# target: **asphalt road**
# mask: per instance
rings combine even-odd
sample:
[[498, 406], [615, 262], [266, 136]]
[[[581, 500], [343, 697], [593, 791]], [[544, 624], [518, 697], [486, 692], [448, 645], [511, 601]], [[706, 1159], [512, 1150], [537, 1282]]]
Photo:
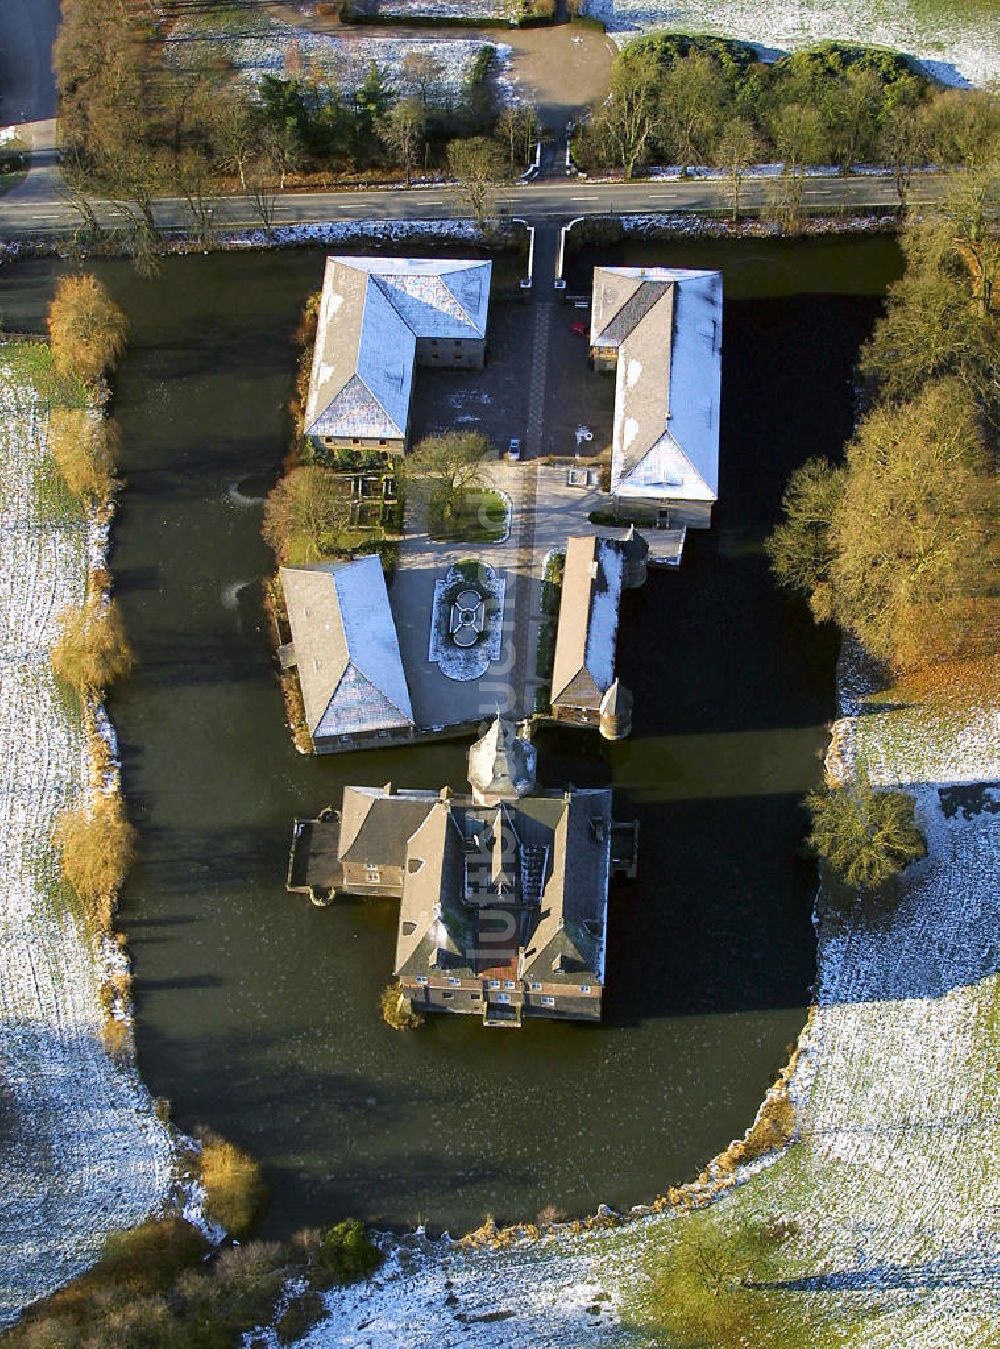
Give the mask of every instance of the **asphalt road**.
[[56, 88], [51, 66], [51, 53], [59, 21], [59, 0], [0, 0], [0, 125], [31, 123], [54, 117], [56, 112]]
[[[25, 182], [0, 199], [0, 239], [7, 240], [73, 232], [82, 223], [57, 172], [54, 148], [56, 93], [51, 68], [51, 51], [58, 22], [58, 0], [0, 0], [0, 123], [20, 123], [34, 144], [32, 167]], [[594, 184], [574, 177], [545, 179], [503, 190], [496, 199], [500, 213], [523, 216], [533, 221], [562, 220], [583, 215], [683, 211], [694, 213], [727, 209], [731, 188], [719, 180]], [[284, 194], [275, 200], [274, 223], [282, 225], [356, 219], [457, 219], [470, 214], [456, 188], [426, 188]], [[808, 208], [827, 212], [897, 206], [898, 199], [890, 177], [812, 178], [805, 184], [804, 203]], [[236, 229], [260, 227], [260, 217], [251, 199], [220, 198], [212, 205], [216, 227]], [[165, 231], [191, 229], [191, 211], [182, 199], [163, 199], [154, 206], [157, 224]], [[770, 189], [767, 179], [746, 181], [743, 196], [747, 208], [765, 204]], [[96, 215], [104, 227], [124, 224], [126, 212], [111, 202], [96, 204]], [[916, 185], [913, 196], [918, 200], [935, 187], [933, 178]]]
[[[725, 181], [703, 180], [597, 184], [574, 178], [544, 180], [503, 190], [497, 198], [498, 211], [535, 220], [557, 220], [593, 214], [723, 210], [729, 205], [730, 187]], [[356, 219], [456, 219], [470, 215], [458, 189], [447, 187], [283, 194], [275, 198], [274, 223], [280, 225]], [[12, 193], [0, 200], [0, 238], [7, 239], [74, 230], [81, 218], [67, 197], [56, 197], [58, 179], [54, 179], [53, 195]], [[895, 207], [899, 203], [892, 177], [807, 178], [803, 201], [808, 208], [829, 211]], [[259, 227], [261, 222], [252, 200], [233, 196], [214, 201], [214, 224], [224, 228]], [[158, 226], [166, 230], [191, 229], [192, 215], [183, 199], [167, 198], [156, 202], [154, 213]], [[765, 204], [770, 188], [767, 178], [745, 181], [742, 201], [749, 207]], [[99, 203], [96, 212], [103, 226], [123, 224], [124, 212], [113, 203]], [[934, 178], [915, 184], [913, 196], [917, 201], [933, 193]]]

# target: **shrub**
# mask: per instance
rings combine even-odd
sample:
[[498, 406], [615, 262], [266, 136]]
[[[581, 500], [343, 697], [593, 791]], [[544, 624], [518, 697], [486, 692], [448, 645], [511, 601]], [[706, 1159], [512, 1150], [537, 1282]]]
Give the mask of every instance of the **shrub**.
[[63, 375], [75, 375], [86, 383], [93, 383], [107, 370], [114, 367], [124, 351], [128, 324], [123, 312], [113, 301], [105, 288], [93, 275], [60, 277], [49, 312], [48, 321], [53, 359], [57, 371]]
[[265, 1198], [266, 1190], [258, 1164], [244, 1151], [207, 1128], [199, 1127], [196, 1131], [202, 1143], [200, 1158], [200, 1180], [206, 1191], [205, 1212], [210, 1219], [220, 1224], [233, 1236], [240, 1237], [249, 1231]]
[[106, 1240], [101, 1260], [92, 1272], [97, 1278], [111, 1276], [121, 1285], [127, 1285], [142, 1291], [164, 1291], [184, 1268], [200, 1257], [205, 1248], [205, 1242], [195, 1229], [181, 1219], [172, 1217], [148, 1220], [134, 1228], [109, 1235]]
[[292, 1344], [305, 1335], [310, 1328], [323, 1318], [324, 1310], [323, 1299], [317, 1291], [310, 1289], [290, 1301], [276, 1322], [275, 1330], [279, 1344], [286, 1345]]
[[130, 1025], [125, 1021], [109, 1016], [101, 1025], [100, 1037], [105, 1050], [114, 1062], [120, 1065], [128, 1063], [134, 1056], [134, 1040]]
[[424, 1024], [424, 1017], [413, 1009], [409, 999], [404, 996], [397, 984], [388, 984], [381, 995], [381, 1006], [383, 1018], [391, 1028], [398, 1030], [416, 1029]]
[[873, 790], [866, 781], [847, 787], [828, 787], [810, 792], [805, 801], [813, 820], [808, 840], [809, 846], [851, 886], [878, 886], [911, 862], [926, 855], [926, 841], [914, 821], [915, 798], [905, 793]]
[[66, 880], [84, 907], [87, 916], [105, 930], [109, 929], [115, 899], [135, 849], [135, 830], [125, 818], [119, 798], [112, 796], [99, 796], [90, 804], [65, 811], [57, 821], [54, 837], [61, 854], [62, 869]]
[[539, 627], [536, 649], [535, 673], [541, 680], [550, 680], [553, 672], [557, 626], [554, 619], [548, 618]]
[[541, 594], [541, 608], [543, 613], [551, 617], [557, 616], [559, 611], [565, 564], [565, 552], [555, 552], [548, 555], [545, 562]]
[[133, 654], [126, 638], [119, 610], [114, 602], [95, 594], [81, 609], [68, 609], [61, 617], [59, 635], [52, 649], [52, 667], [57, 678], [82, 695], [104, 689], [131, 670], [134, 662]]
[[119, 445], [119, 436], [115, 423], [79, 409], [56, 409], [51, 413], [49, 425], [49, 442], [54, 461], [69, 491], [82, 501], [103, 501], [110, 497], [114, 467]]
[[367, 1277], [377, 1269], [384, 1259], [382, 1252], [373, 1244], [367, 1234], [363, 1223], [356, 1219], [346, 1219], [327, 1230], [322, 1237], [316, 1260], [332, 1277], [334, 1282], [345, 1284]]

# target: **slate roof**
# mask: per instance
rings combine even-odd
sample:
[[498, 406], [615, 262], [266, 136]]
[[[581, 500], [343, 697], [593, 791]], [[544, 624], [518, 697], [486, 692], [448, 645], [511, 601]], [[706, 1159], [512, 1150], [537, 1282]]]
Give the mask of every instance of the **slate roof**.
[[365, 864], [402, 866], [408, 841], [424, 822], [440, 798], [436, 793], [407, 792], [389, 793], [385, 789], [350, 786], [344, 788], [340, 828], [339, 860]]
[[623, 550], [619, 541], [591, 536], [572, 536], [568, 538], [553, 665], [551, 702], [596, 710], [614, 679], [617, 631], [623, 569]]
[[589, 973], [603, 983], [606, 939], [607, 896], [610, 873], [611, 823], [611, 791], [607, 789], [585, 789], [566, 794], [565, 807], [553, 833], [552, 868], [541, 899], [538, 921], [526, 941], [522, 967], [522, 977], [578, 984]]
[[308, 729], [314, 738], [412, 726], [413, 715], [380, 559], [372, 554], [347, 563], [323, 563], [280, 569]]
[[304, 422], [306, 435], [375, 439], [404, 439], [406, 434], [417, 338], [483, 340], [486, 331], [491, 271], [490, 261], [344, 257], [327, 257]]
[[[590, 980], [603, 984], [611, 839], [611, 789], [539, 793], [491, 807], [478, 806], [470, 797], [441, 798], [430, 793], [388, 791], [384, 788], [347, 787], [342, 802], [340, 858], [403, 869], [395, 974], [415, 975], [444, 970], [451, 974], [479, 977], [502, 970], [506, 976], [574, 985]], [[507, 913], [513, 921], [497, 932], [497, 913]]]
[[722, 329], [722, 280], [719, 272], [663, 268], [648, 269], [595, 267], [591, 328], [591, 346], [618, 351], [612, 456], [611, 490], [618, 496], [715, 502], [718, 495], [719, 420]]

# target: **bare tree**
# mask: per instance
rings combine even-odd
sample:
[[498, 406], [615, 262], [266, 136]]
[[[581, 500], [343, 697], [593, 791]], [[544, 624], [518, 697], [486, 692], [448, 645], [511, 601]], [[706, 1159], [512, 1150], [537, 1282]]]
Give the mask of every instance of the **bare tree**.
[[411, 186], [413, 164], [424, 138], [426, 119], [422, 105], [417, 99], [408, 98], [396, 103], [378, 124], [378, 135], [404, 167], [406, 186]]
[[426, 115], [429, 104], [435, 101], [433, 94], [439, 90], [445, 71], [443, 63], [430, 54], [415, 51], [408, 54], [403, 61], [401, 71], [401, 81], [403, 89], [409, 96], [418, 96]]
[[483, 226], [492, 206], [496, 187], [503, 178], [502, 150], [495, 141], [483, 136], [449, 142], [447, 150], [449, 166], [454, 176], [458, 179], [465, 198], [472, 210], [479, 226]]
[[922, 161], [928, 150], [928, 140], [926, 132], [926, 122], [917, 107], [901, 101], [894, 105], [886, 115], [881, 134], [881, 154], [893, 167], [896, 190], [901, 205], [905, 206], [909, 191], [913, 170]]
[[527, 104], [507, 105], [501, 110], [496, 127], [496, 136], [507, 148], [509, 155], [509, 168], [511, 175], [515, 173], [518, 163], [525, 165], [530, 158], [532, 150], [540, 131], [537, 113], [531, 105]]
[[745, 117], [733, 117], [725, 124], [716, 145], [715, 152], [716, 164], [727, 171], [732, 189], [732, 220], [737, 221], [739, 214], [743, 178], [748, 170], [756, 161], [762, 150], [762, 141], [754, 125]]
[[398, 470], [406, 483], [408, 491], [425, 500], [440, 516], [445, 523], [450, 522], [470, 494], [484, 491], [491, 485], [486, 463], [491, 450], [490, 442], [480, 433], [450, 432], [440, 435], [426, 437], [400, 461]]
[[208, 164], [203, 154], [194, 148], [183, 150], [177, 161], [177, 182], [191, 212], [197, 241], [203, 248], [207, 245], [213, 233], [214, 198], [210, 193], [212, 180]]
[[248, 192], [247, 171], [259, 142], [259, 118], [242, 84], [234, 83], [224, 88], [213, 106], [211, 131], [221, 167], [234, 169], [239, 178], [242, 192]]
[[711, 145], [717, 134], [725, 93], [725, 82], [718, 64], [708, 54], [696, 52], [675, 61], [663, 79], [660, 98], [661, 133], [670, 144], [685, 172], [690, 164], [707, 162]]
[[272, 490], [265, 503], [262, 530], [264, 539], [273, 548], [280, 564], [290, 561], [309, 562], [329, 556], [336, 549], [336, 536], [350, 521], [350, 498], [343, 479], [329, 469], [318, 466], [303, 466], [292, 469]]
[[619, 164], [626, 179], [631, 179], [637, 165], [641, 162], [655, 126], [660, 75], [656, 60], [652, 53], [643, 52], [638, 56], [618, 60], [613, 71], [608, 101], [594, 119], [597, 140], [606, 147], [609, 159]]

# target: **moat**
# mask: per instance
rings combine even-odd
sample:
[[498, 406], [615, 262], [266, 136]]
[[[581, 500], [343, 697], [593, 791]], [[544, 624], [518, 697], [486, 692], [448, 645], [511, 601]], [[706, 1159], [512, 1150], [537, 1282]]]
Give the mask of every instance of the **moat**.
[[[548, 784], [609, 785], [643, 831], [639, 879], [612, 887], [605, 1021], [599, 1026], [536, 1022], [515, 1036], [491, 1035], [465, 1018], [439, 1018], [409, 1037], [384, 1026], [377, 1005], [392, 957], [397, 915], [391, 901], [343, 901], [321, 912], [283, 890], [290, 823], [339, 797], [343, 783], [462, 786], [467, 742], [317, 760], [299, 757], [288, 743], [258, 585], [272, 563], [259, 535], [261, 501], [287, 450], [298, 313], [323, 273], [321, 251], [169, 258], [157, 279], [139, 280], [125, 263], [91, 263], [131, 317], [131, 342], [116, 385], [126, 479], [111, 567], [139, 664], [111, 708], [121, 739], [126, 793], [140, 834], [139, 862], [128, 880], [121, 916], [135, 963], [140, 1065], [154, 1093], [169, 1097], [181, 1127], [205, 1121], [247, 1147], [263, 1162], [273, 1195], [265, 1230], [277, 1234], [351, 1213], [376, 1223], [467, 1229], [492, 1211], [500, 1220], [534, 1215], [548, 1204], [569, 1215], [640, 1202], [688, 1177], [748, 1124], [800, 1028], [813, 972], [813, 865], [801, 857], [801, 794], [816, 781], [833, 711], [835, 643], [773, 590], [761, 548], [790, 468], [812, 453], [836, 453], [851, 428], [853, 361], [899, 260], [893, 244], [877, 239], [823, 243], [647, 244], [601, 251], [600, 260], [720, 267], [726, 282], [721, 491], [712, 531], [690, 534], [681, 571], [656, 574], [623, 605], [619, 663], [637, 704], [632, 738], [616, 745], [567, 731], [542, 734], [540, 762]], [[36, 260], [4, 269], [1, 295], [8, 327], [37, 327], [52, 285], [53, 264]]]

